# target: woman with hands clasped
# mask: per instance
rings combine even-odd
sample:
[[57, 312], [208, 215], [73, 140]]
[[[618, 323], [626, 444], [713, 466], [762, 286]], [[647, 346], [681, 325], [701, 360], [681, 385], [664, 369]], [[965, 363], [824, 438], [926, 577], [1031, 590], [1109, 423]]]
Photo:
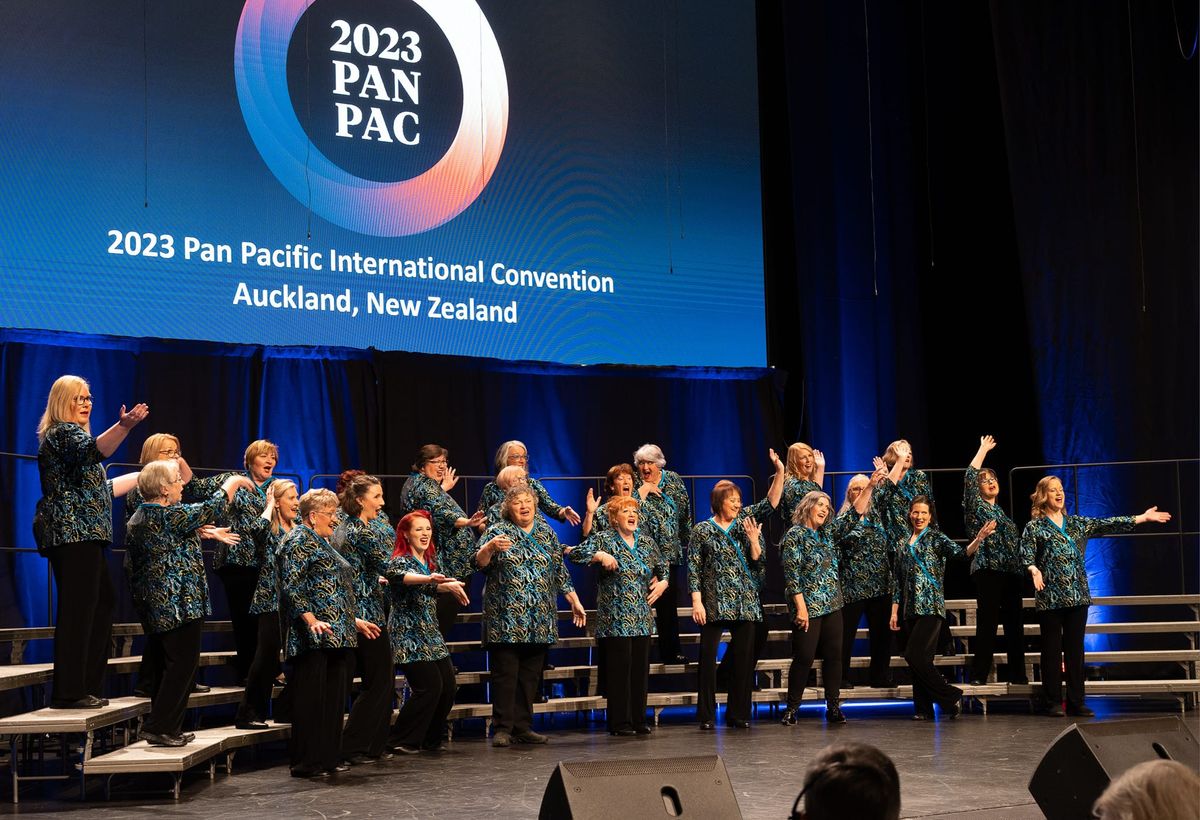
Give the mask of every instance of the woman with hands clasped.
[[385, 574], [390, 592], [391, 606], [388, 625], [395, 661], [404, 672], [410, 692], [387, 739], [392, 751], [407, 754], [442, 751], [442, 729], [453, 705], [456, 692], [455, 671], [436, 619], [436, 600], [439, 593], [450, 595], [463, 607], [470, 602], [463, 583], [438, 571], [431, 516], [423, 509], [405, 515], [397, 524], [395, 548]]
[[494, 734], [492, 746], [505, 747], [514, 743], [545, 744], [549, 738], [532, 730], [532, 704], [539, 685], [548, 648], [558, 640], [556, 597], [561, 593], [571, 605], [575, 626], [584, 627], [587, 615], [580, 602], [563, 561], [563, 548], [550, 525], [537, 514], [538, 496], [528, 485], [517, 485], [508, 491], [502, 504], [503, 520], [485, 530], [475, 561], [487, 577], [483, 598], [483, 642], [489, 653]]
[[1032, 576], [1041, 633], [1041, 660], [1042, 690], [1047, 715], [1062, 716], [1062, 669], [1066, 669], [1066, 714], [1085, 717], [1094, 714], [1084, 703], [1084, 640], [1088, 608], [1092, 602], [1085, 564], [1086, 543], [1089, 537], [1129, 531], [1136, 525], [1149, 522], [1165, 523], [1171, 520], [1170, 514], [1152, 506], [1140, 515], [1099, 518], [1070, 515], [1065, 512], [1065, 494], [1061, 480], [1053, 475], [1040, 479], [1032, 496], [1032, 519], [1026, 526], [1020, 540], [1020, 560]]
[[[909, 507], [910, 535], [898, 549], [896, 589], [894, 593], [890, 629], [899, 631], [901, 619], [907, 627], [908, 639], [904, 655], [913, 677], [914, 720], [933, 720], [935, 703], [939, 704], [944, 715], [954, 720], [961, 712], [962, 690], [948, 683], [934, 665], [937, 640], [945, 620], [944, 575], [947, 559], [974, 555], [979, 546], [995, 529], [996, 521], [987, 521], [965, 549], [936, 528], [933, 522], [931, 501], [924, 496], [916, 496]], [[895, 485], [888, 484], [889, 491], [895, 492]]]
[[718, 481], [711, 492], [712, 517], [693, 526], [688, 549], [688, 581], [692, 599], [693, 619], [701, 628], [698, 682], [697, 717], [702, 730], [714, 730], [716, 713], [716, 651], [723, 631], [729, 630], [731, 637], [727, 652], [732, 653], [733, 663], [729, 684], [726, 721], [732, 728], [749, 728], [752, 692], [754, 624], [762, 619], [760, 591], [766, 563], [760, 525], [774, 512], [780, 501], [786, 468], [773, 449], [768, 454], [776, 469], [766, 497], [748, 507], [743, 507], [740, 490], [732, 481]]
[[639, 504], [633, 497], [616, 497], [605, 504], [609, 527], [596, 532], [571, 552], [568, 559], [579, 564], [595, 563], [601, 568], [597, 596], [597, 620], [595, 637], [604, 646], [608, 729], [613, 736], [647, 735], [651, 732], [646, 722], [646, 706], [650, 639], [653, 623], [651, 607], [667, 588], [666, 565], [653, 538], [639, 528]]

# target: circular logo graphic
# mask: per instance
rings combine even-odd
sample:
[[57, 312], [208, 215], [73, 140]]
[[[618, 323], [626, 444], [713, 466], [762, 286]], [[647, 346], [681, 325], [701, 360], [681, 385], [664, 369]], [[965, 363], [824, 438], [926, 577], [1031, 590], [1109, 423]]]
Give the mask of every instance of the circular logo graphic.
[[[357, 232], [379, 236], [405, 236], [428, 231], [456, 217], [478, 197], [493, 175], [505, 142], [508, 117], [508, 87], [503, 62], [494, 33], [474, 0], [412, 0], [438, 25], [452, 49], [461, 76], [462, 112], [454, 137], [445, 153], [426, 171], [410, 179], [391, 182], [364, 179], [342, 169], [314, 146], [295, 112], [288, 84], [287, 57], [291, 38], [312, 0], [247, 0], [239, 23], [234, 52], [235, 83], [243, 116], [254, 144], [272, 172], [294, 197], [331, 222]], [[396, 138], [403, 140], [405, 122], [396, 118]]]

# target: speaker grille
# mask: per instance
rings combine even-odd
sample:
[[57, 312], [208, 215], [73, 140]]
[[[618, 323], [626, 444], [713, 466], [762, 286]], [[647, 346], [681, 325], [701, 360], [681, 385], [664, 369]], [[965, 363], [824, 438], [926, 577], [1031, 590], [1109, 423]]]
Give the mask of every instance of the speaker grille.
[[644, 760], [582, 761], [565, 761], [560, 764], [570, 775], [581, 778], [592, 777], [631, 776], [650, 774], [677, 774], [711, 772], [717, 767], [720, 758], [714, 755], [706, 756], [663, 758]]

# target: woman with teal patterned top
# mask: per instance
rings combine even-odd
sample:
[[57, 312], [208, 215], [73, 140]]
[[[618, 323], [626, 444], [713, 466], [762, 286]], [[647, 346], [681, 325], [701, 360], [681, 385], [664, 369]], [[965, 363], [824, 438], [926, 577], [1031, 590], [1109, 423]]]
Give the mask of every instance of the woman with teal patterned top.
[[605, 500], [602, 504], [590, 487], [586, 499], [586, 511], [582, 521], [581, 530], [585, 538], [611, 528], [608, 512], [608, 505], [616, 499], [630, 497], [637, 503], [641, 530], [650, 532], [657, 544], [659, 537], [658, 533], [661, 525], [656, 518], [642, 514], [642, 506], [634, 493], [635, 477], [634, 468], [628, 462], [611, 466], [605, 476]]
[[795, 510], [801, 499], [810, 492], [822, 490], [826, 461], [822, 452], [814, 449], [804, 442], [796, 442], [789, 446], [786, 455], [786, 475], [780, 507], [781, 512], [790, 525]]
[[[474, 556], [477, 548], [475, 530], [485, 525], [486, 515], [482, 509], [469, 518], [449, 492], [458, 481], [456, 473], [448, 464], [448, 450], [436, 444], [427, 444], [420, 448], [412, 466], [413, 471], [401, 489], [400, 510], [403, 515], [420, 509], [430, 513], [434, 528], [434, 540], [438, 547], [443, 574], [468, 584], [475, 569]], [[453, 595], [442, 595], [437, 598], [439, 626], [445, 638], [454, 625], [461, 606]]]
[[733, 653], [726, 718], [727, 725], [736, 728], [748, 728], [751, 709], [751, 683], [754, 670], [753, 646], [754, 624], [762, 619], [760, 589], [766, 565], [760, 525], [777, 509], [781, 495], [786, 468], [773, 449], [768, 454], [776, 469], [766, 497], [748, 507], [743, 507], [740, 490], [732, 481], [720, 480], [713, 488], [710, 501], [713, 516], [692, 528], [688, 549], [688, 582], [692, 600], [693, 620], [701, 629], [698, 681], [697, 717], [702, 730], [714, 730], [716, 710], [716, 651], [723, 631], [730, 630], [731, 638], [727, 653]]
[[549, 524], [537, 515], [537, 495], [527, 486], [517, 486], [508, 491], [502, 506], [503, 520], [486, 531], [475, 561], [487, 577], [483, 598], [483, 642], [489, 653], [494, 734], [493, 746], [502, 747], [515, 743], [545, 743], [549, 738], [532, 730], [532, 703], [540, 681], [547, 648], [558, 640], [556, 599], [561, 593], [571, 605], [575, 626], [584, 627], [587, 618], [563, 561], [563, 548]]
[[340, 496], [341, 510], [347, 514], [346, 522], [336, 528], [332, 544], [351, 567], [358, 619], [376, 628], [374, 636], [361, 634], [354, 650], [355, 668], [362, 681], [343, 731], [343, 758], [355, 765], [374, 763], [384, 755], [395, 688], [394, 663], [386, 625], [383, 596], [380, 580], [386, 572], [392, 546], [372, 524], [385, 503], [380, 481], [375, 476], [360, 474], [347, 481]]
[[[886, 469], [877, 469], [870, 478], [863, 474], [855, 475], [849, 483], [838, 516], [849, 518], [853, 526], [835, 543], [841, 553], [839, 569], [843, 596], [842, 624], [843, 636], [842, 689], [854, 688], [848, 681], [854, 644], [860, 621], [865, 613], [869, 632], [870, 662], [867, 680], [871, 687], [888, 688], [893, 685], [890, 666], [892, 637], [889, 627], [893, 587], [893, 566], [895, 558], [895, 545], [888, 537], [882, 524], [878, 501], [873, 497], [862, 512], [857, 503], [865, 496], [871, 496], [875, 488], [888, 478]], [[879, 465], [883, 466], [882, 459], [876, 459]]]
[[597, 563], [601, 569], [598, 586], [596, 638], [605, 647], [607, 722], [610, 735], [631, 736], [651, 733], [646, 721], [646, 706], [650, 637], [652, 633], [651, 607], [668, 586], [664, 576], [666, 568], [653, 538], [639, 528], [639, 505], [633, 497], [616, 497], [605, 504], [609, 527], [596, 532], [571, 552], [568, 559], [579, 564]]
[[900, 439], [890, 443], [881, 459], [889, 471], [889, 478], [892, 485], [891, 490], [887, 495], [888, 502], [880, 511], [883, 523], [891, 538], [898, 544], [909, 536], [910, 531], [909, 512], [912, 501], [919, 496], [926, 498], [930, 503], [934, 502], [932, 487], [926, 473], [913, 467], [913, 455], [911, 446], [906, 440]]
[[[503, 467], [497, 474], [493, 483], [504, 495], [510, 489], [518, 484], [528, 486], [528, 474], [524, 467], [515, 465]], [[486, 525], [490, 526], [502, 520], [501, 510], [503, 495], [501, 495], [500, 500], [484, 509]]]
[[1039, 481], [1032, 496], [1032, 519], [1025, 527], [1020, 544], [1020, 560], [1032, 575], [1041, 634], [1041, 666], [1043, 698], [1048, 716], [1062, 716], [1062, 669], [1065, 669], [1067, 714], [1090, 717], [1093, 713], [1084, 703], [1084, 641], [1088, 608], [1092, 602], [1085, 563], [1087, 538], [1130, 531], [1134, 526], [1148, 522], [1163, 523], [1171, 521], [1171, 515], [1153, 506], [1137, 516], [1094, 518], [1065, 514], [1065, 495], [1061, 480], [1055, 476], [1046, 476]]
[[379, 636], [379, 626], [358, 619], [352, 567], [330, 544], [338, 500], [332, 491], [322, 488], [307, 491], [300, 499], [300, 523], [282, 540], [282, 582], [288, 619], [285, 655], [293, 663], [288, 685], [293, 694], [293, 717], [290, 751], [291, 774], [296, 777], [322, 777], [348, 768], [341, 758], [342, 729], [349, 678], [351, 651], [356, 645], [359, 632], [370, 639]]
[[63, 375], [53, 383], [37, 431], [39, 443], [38, 464], [42, 496], [38, 503], [39, 549], [50, 562], [57, 592], [51, 708], [99, 708], [108, 703], [101, 696], [110, 642], [115, 595], [104, 550], [112, 543], [112, 497], [125, 494], [136, 482], [136, 473], [107, 482], [101, 461], [114, 453], [131, 429], [149, 415], [146, 404], [137, 404], [129, 411], [122, 405], [117, 423], [93, 439], [89, 429], [93, 401], [87, 381], [77, 376]]
[[992, 667], [997, 628], [1002, 616], [1007, 650], [1007, 679], [1010, 683], [1027, 684], [1022, 613], [1022, 601], [1025, 572], [1020, 560], [1019, 534], [1016, 526], [997, 502], [999, 487], [996, 472], [983, 466], [984, 458], [997, 444], [991, 435], [980, 437], [980, 444], [964, 475], [963, 506], [964, 522], [968, 532], [977, 532], [987, 520], [996, 520], [996, 531], [981, 544], [971, 563], [971, 576], [977, 591], [977, 616], [970, 681], [973, 686], [987, 683]]
[[[543, 515], [574, 526], [580, 525], [580, 516], [569, 506], [560, 505], [551, 497], [543, 484], [536, 479], [528, 475], [528, 451], [522, 441], [510, 440], [499, 446], [494, 461], [497, 473], [509, 466], [517, 466], [526, 470], [526, 481], [538, 498], [538, 510]], [[488, 483], [482, 491], [477, 511], [485, 512], [495, 505], [499, 504], [504, 500], [505, 490], [495, 481]]]
[[139, 479], [141, 502], [129, 521], [126, 544], [130, 561], [130, 580], [135, 609], [147, 630], [148, 651], [162, 658], [162, 670], [140, 738], [155, 746], [183, 746], [192, 738], [180, 732], [199, 659], [203, 621], [211, 612], [199, 531], [222, 514], [238, 488], [250, 486], [249, 479], [236, 475], [225, 480], [219, 493], [202, 503], [181, 504], [184, 481], [178, 464], [170, 459], [154, 461], [142, 468]]
[[[995, 521], [987, 521], [965, 550], [933, 526], [931, 502], [925, 496], [918, 496], [911, 501], [909, 517], [911, 525], [910, 535], [900, 547], [890, 627], [894, 631], [899, 631], [902, 620], [907, 627], [908, 639], [904, 655], [913, 677], [914, 720], [934, 720], [934, 703], [940, 705], [944, 716], [954, 720], [961, 712], [962, 690], [948, 683], [934, 665], [937, 640], [945, 620], [944, 573], [947, 559], [974, 555], [980, 544], [996, 527]], [[895, 485], [886, 484], [887, 490], [896, 493]]]
[[693, 520], [690, 500], [683, 481], [677, 473], [666, 469], [666, 459], [659, 445], [648, 443], [638, 448], [633, 455], [636, 473], [634, 488], [640, 501], [643, 524], [654, 534], [664, 561], [669, 565], [668, 578], [669, 586], [656, 604], [656, 620], [659, 659], [665, 663], [688, 663], [688, 658], [681, 653], [679, 630], [677, 568], [684, 563], [683, 549], [690, 541]]
[[394, 751], [408, 754], [442, 751], [442, 728], [453, 705], [456, 691], [455, 671], [436, 619], [436, 599], [439, 593], [453, 595], [463, 607], [470, 602], [462, 582], [438, 572], [431, 516], [425, 510], [418, 510], [406, 515], [398, 522], [396, 544], [386, 571], [391, 602], [388, 628], [395, 661], [404, 672], [410, 692], [389, 734], [388, 745]]

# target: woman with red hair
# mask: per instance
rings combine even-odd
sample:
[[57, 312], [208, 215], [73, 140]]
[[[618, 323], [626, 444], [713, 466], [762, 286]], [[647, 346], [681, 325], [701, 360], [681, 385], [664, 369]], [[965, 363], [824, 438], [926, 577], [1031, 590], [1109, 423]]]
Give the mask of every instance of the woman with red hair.
[[456, 691], [455, 674], [444, 639], [438, 627], [436, 597], [439, 592], [450, 593], [462, 606], [470, 603], [463, 582], [439, 573], [434, 545], [432, 516], [425, 510], [416, 510], [404, 516], [397, 524], [395, 549], [386, 572], [392, 603], [388, 623], [395, 663], [402, 667], [411, 693], [390, 732], [388, 744], [393, 751], [407, 754], [442, 750], [441, 730], [453, 704]]

